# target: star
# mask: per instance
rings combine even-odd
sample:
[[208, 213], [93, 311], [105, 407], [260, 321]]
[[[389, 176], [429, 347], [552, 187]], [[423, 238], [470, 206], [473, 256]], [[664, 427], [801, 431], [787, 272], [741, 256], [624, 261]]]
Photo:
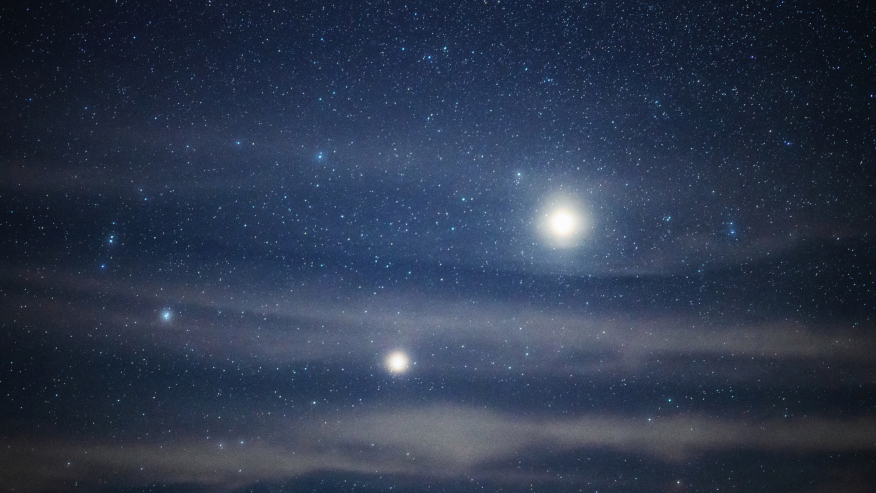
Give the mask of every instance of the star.
[[409, 364], [409, 359], [407, 355], [403, 352], [399, 351], [395, 351], [389, 355], [386, 359], [386, 364], [391, 373], [401, 373], [405, 372], [408, 368]]
[[573, 213], [565, 209], [557, 209], [550, 215], [549, 222], [552, 233], [558, 237], [565, 238], [570, 236], [575, 233], [578, 220]]
[[584, 205], [577, 198], [567, 195], [555, 195], [546, 202], [539, 213], [541, 217], [537, 226], [546, 245], [556, 249], [568, 249], [579, 246], [582, 238], [593, 225]]

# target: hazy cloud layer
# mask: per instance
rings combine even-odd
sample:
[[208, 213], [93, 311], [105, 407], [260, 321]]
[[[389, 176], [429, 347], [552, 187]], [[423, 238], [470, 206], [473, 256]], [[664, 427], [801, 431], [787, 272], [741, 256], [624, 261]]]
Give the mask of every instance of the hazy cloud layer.
[[[124, 282], [66, 271], [33, 269], [14, 272], [6, 278], [21, 283], [23, 295], [8, 294], [3, 302], [22, 319], [54, 331], [80, 333], [85, 329], [105, 337], [124, 333], [126, 341], [161, 334], [157, 341], [172, 351], [196, 351], [219, 358], [250, 359], [279, 364], [355, 355], [379, 359], [385, 351], [397, 347], [430, 351], [438, 344], [444, 347], [474, 345], [506, 366], [537, 368], [541, 371], [586, 371], [581, 355], [603, 357], [605, 366], [616, 369], [633, 369], [665, 356], [679, 355], [848, 362], [859, 364], [876, 362], [876, 339], [860, 326], [821, 323], [817, 329], [803, 320], [736, 320], [725, 324], [691, 314], [638, 316], [615, 310], [590, 311], [560, 307], [546, 309], [485, 298], [463, 301], [393, 291], [365, 292], [361, 289], [336, 289], [313, 280], [292, 281], [288, 289], [266, 289], [231, 283], [222, 288], [179, 282]], [[419, 365], [442, 365], [426, 353], [412, 355]], [[163, 320], [160, 314], [167, 309], [171, 319]]]
[[114, 444], [87, 442], [47, 442], [6, 439], [0, 449], [0, 460], [8, 466], [0, 484], [3, 489], [48, 490], [71, 488], [75, 482], [105, 484], [121, 481], [144, 485], [154, 483], [192, 483], [228, 487], [240, 486], [257, 481], [280, 481], [323, 470], [436, 477], [470, 474], [515, 475], [513, 460], [528, 451], [547, 449], [561, 455], [583, 449], [607, 449], [629, 454], [647, 456], [669, 463], [691, 459], [704, 452], [746, 450], [802, 454], [808, 453], [870, 451], [876, 444], [876, 419], [866, 418], [843, 420], [799, 419], [780, 421], [730, 421], [692, 415], [645, 420], [593, 415], [570, 418], [526, 419], [484, 409], [449, 405], [436, 405], [376, 412], [321, 415], [302, 422], [274, 423], [280, 435], [250, 442], [218, 437], [181, 441]]

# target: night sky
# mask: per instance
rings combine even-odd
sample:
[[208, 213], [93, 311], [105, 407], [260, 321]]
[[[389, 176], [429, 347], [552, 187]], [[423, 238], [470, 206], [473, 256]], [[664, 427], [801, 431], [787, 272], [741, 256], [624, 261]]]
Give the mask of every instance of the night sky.
[[876, 27], [876, 8], [864, 1], [562, 2], [544, 0], [273, 2], [4, 2], [0, 16], [0, 491], [195, 492], [618, 492], [663, 491], [871, 492], [876, 490]]

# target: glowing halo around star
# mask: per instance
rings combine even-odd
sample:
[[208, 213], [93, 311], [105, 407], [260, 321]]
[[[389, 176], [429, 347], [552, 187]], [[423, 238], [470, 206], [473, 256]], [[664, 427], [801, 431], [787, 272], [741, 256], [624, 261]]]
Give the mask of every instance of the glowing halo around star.
[[409, 358], [403, 351], [395, 351], [387, 356], [386, 361], [386, 365], [391, 373], [403, 373], [409, 368]]
[[551, 232], [558, 237], [567, 237], [574, 234], [577, 226], [577, 219], [572, 212], [562, 208], [555, 210], [549, 214], [549, 224]]
[[585, 208], [575, 199], [565, 196], [555, 196], [543, 204], [539, 213], [538, 228], [545, 244], [553, 248], [566, 249], [578, 246], [583, 238], [593, 228]]

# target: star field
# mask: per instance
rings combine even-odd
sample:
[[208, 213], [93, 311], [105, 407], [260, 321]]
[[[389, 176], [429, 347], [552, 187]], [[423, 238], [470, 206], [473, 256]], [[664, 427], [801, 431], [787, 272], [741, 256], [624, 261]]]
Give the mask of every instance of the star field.
[[876, 157], [874, 11], [865, 2], [552, 2], [204, 2], [57, 2], [0, 6], [0, 301], [0, 491], [445, 491], [567, 492], [686, 491], [870, 491], [876, 483], [876, 337], [874, 321]]

